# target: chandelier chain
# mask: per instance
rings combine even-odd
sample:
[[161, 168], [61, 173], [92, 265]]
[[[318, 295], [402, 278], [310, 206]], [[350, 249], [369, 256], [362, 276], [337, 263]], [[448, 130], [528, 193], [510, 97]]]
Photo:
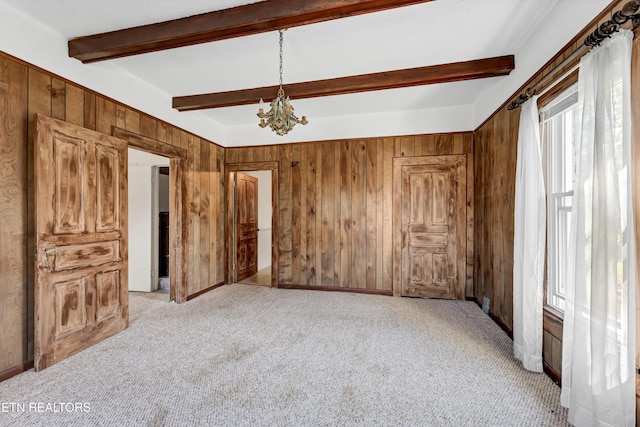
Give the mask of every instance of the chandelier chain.
[[260, 107], [257, 116], [261, 119], [258, 125], [262, 128], [269, 126], [277, 135], [285, 135], [297, 124], [306, 125], [308, 122], [305, 115], [300, 119], [293, 113], [294, 109], [290, 102], [289, 97], [286, 96], [283, 89], [283, 36], [284, 30], [279, 30], [279, 81], [280, 85], [276, 97], [271, 101], [269, 110], [265, 113], [262, 107], [263, 100], [260, 98]]
[[279, 69], [279, 79], [280, 87], [282, 87], [283, 81], [283, 30], [279, 30], [279, 62], [280, 60]]

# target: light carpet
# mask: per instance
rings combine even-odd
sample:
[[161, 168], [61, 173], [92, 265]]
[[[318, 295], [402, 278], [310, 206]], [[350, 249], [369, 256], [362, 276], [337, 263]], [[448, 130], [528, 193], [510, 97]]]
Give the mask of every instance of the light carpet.
[[164, 425], [287, 426], [382, 425], [401, 426], [566, 426], [566, 410], [559, 406], [559, 389], [546, 375], [526, 372], [512, 356], [512, 340], [472, 302], [398, 298], [358, 294], [278, 289], [235, 284], [222, 287], [180, 305], [138, 295], [130, 296], [130, 328], [41, 372], [29, 371], [0, 383], [0, 425], [33, 426], [160, 426]]

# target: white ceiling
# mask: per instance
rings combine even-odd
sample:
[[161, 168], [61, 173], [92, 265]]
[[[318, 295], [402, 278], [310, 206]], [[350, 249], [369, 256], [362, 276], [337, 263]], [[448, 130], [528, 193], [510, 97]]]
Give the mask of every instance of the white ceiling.
[[0, 49], [48, 70], [226, 146], [239, 146], [325, 139], [473, 130], [542, 65], [608, 4], [610, 0], [443, 0], [289, 29], [284, 39], [284, 81], [290, 83], [462, 61], [511, 54], [516, 55], [516, 68], [510, 76], [487, 79], [292, 101], [298, 115], [306, 115], [310, 122], [306, 127], [296, 126], [287, 137], [277, 137], [271, 131], [257, 127], [257, 105], [231, 107], [179, 113], [171, 109], [171, 97], [275, 85], [278, 81], [278, 34], [273, 32], [84, 65], [67, 57], [66, 40], [75, 37], [151, 23], [251, 3], [243, 0], [0, 0]]

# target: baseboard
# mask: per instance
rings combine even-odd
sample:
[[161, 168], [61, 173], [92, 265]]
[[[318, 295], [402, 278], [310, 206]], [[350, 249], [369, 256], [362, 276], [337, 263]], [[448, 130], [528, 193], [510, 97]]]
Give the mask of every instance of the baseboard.
[[188, 296], [187, 295], [186, 301], [189, 301], [193, 299], [219, 287], [225, 285], [224, 281], [219, 283], [212, 286], [197, 292]]
[[492, 320], [499, 325], [508, 336], [512, 339], [513, 339], [513, 333], [511, 329], [496, 316], [493, 313], [489, 312], [489, 315]]
[[389, 290], [364, 289], [360, 288], [349, 288], [326, 286], [311, 286], [292, 284], [280, 284], [276, 287], [283, 289], [313, 290], [320, 291], [347, 292], [352, 293], [371, 294], [376, 295], [393, 296], [393, 291]]
[[[488, 315], [512, 340], [513, 338], [513, 334], [512, 329], [507, 326], [502, 320], [490, 311], [489, 311]], [[466, 300], [475, 302], [478, 306], [482, 308], [482, 305], [479, 300], [475, 297], [466, 297]]]
[[[555, 383], [559, 386], [561, 385], [561, 375], [550, 367], [545, 360], [543, 363], [543, 369], [545, 374]], [[502, 328], [513, 341], [513, 335], [512, 330], [497, 317], [493, 313], [489, 312], [489, 317]], [[466, 300], [475, 302], [480, 308], [482, 305], [477, 298], [473, 297], [466, 297]]]
[[8, 379], [12, 377], [28, 370], [34, 367], [34, 360], [30, 360], [22, 364], [4, 371], [0, 373], [0, 382]]
[[549, 377], [559, 386], [561, 386], [561, 375], [557, 372], [545, 361], [543, 361], [543, 369], [545, 374]]

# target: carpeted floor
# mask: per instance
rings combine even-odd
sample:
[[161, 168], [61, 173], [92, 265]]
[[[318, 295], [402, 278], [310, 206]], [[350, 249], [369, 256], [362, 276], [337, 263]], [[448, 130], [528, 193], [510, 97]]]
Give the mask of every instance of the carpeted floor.
[[278, 289], [236, 284], [222, 287], [181, 305], [131, 294], [130, 328], [41, 372], [28, 371], [0, 384], [0, 426], [34, 426], [160, 426], [164, 425], [289, 426], [378, 425], [409, 426], [566, 426], [566, 411], [559, 406], [559, 389], [547, 376], [524, 371], [512, 356], [512, 341], [472, 302], [400, 298], [342, 293]]

